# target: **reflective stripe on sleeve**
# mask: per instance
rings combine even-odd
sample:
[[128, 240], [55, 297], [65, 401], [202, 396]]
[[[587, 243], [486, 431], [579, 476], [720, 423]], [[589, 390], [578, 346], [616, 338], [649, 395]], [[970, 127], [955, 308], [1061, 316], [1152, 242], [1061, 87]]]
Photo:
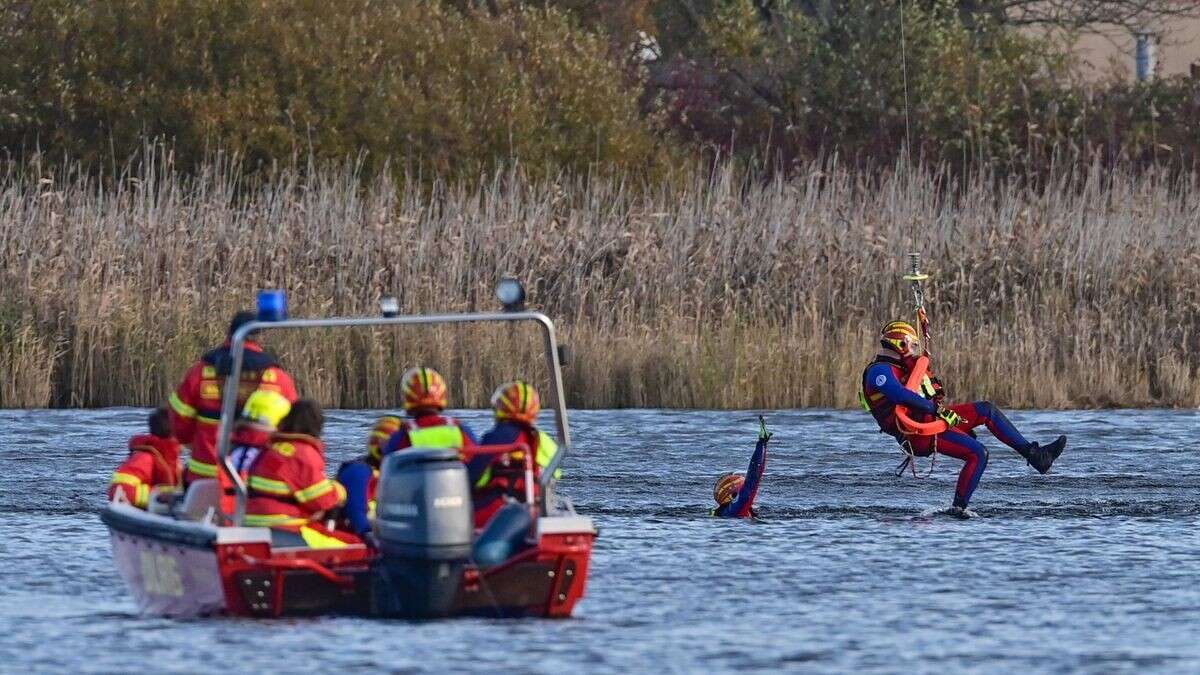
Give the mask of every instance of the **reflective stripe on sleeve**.
[[135, 488], [143, 483], [141, 479], [134, 475], [122, 472], [115, 472], [110, 482], [112, 484], [127, 485]]
[[270, 479], [255, 475], [251, 475], [248, 482], [249, 487], [257, 491], [273, 495], [286, 496], [290, 495], [291, 491], [286, 482]]
[[213, 478], [217, 477], [217, 468], [215, 464], [211, 464], [199, 461], [195, 459], [189, 459], [187, 466], [188, 471], [202, 477]]
[[170, 407], [180, 416], [186, 418], [195, 418], [197, 413], [195, 408], [187, 404], [179, 397], [177, 393], [172, 393], [168, 400]]
[[335, 490], [334, 483], [328, 479], [325, 479], [305, 489], [295, 491], [294, 495], [297, 501], [303, 503], [309, 502], [320, 498], [330, 492]]

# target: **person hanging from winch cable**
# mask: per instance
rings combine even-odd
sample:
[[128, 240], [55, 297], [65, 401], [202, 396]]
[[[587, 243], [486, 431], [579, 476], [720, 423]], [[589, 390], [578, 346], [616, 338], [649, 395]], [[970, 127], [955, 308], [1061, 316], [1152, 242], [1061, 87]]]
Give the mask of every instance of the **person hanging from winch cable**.
[[711, 509], [710, 514], [715, 517], [734, 518], [758, 518], [754, 505], [766, 467], [768, 443], [773, 434], [767, 431], [764, 418], [760, 416], [760, 434], [746, 474], [728, 473], [722, 475], [715, 482], [713, 495], [718, 507]]
[[[984, 401], [946, 406], [944, 402], [945, 394], [940, 381], [929, 372], [923, 377], [918, 392], [904, 386], [920, 359], [925, 360], [921, 367], [927, 366], [917, 329], [906, 321], [892, 321], [882, 329], [879, 342], [882, 348], [863, 372], [861, 397], [864, 408], [872, 414], [882, 432], [892, 436], [909, 455], [906, 464], [915, 456], [923, 457], [938, 453], [962, 460], [964, 464], [958, 478], [953, 504], [954, 513], [963, 516], [988, 462], [988, 450], [975, 438], [974, 429], [983, 425], [1000, 441], [1012, 448], [1040, 473], [1045, 474], [1064, 449], [1067, 441], [1065, 435], [1045, 446], [1027, 441], [1002, 412], [990, 402]], [[940, 420], [944, 424], [937, 433], [906, 431], [896, 413], [899, 405], [924, 428]]]

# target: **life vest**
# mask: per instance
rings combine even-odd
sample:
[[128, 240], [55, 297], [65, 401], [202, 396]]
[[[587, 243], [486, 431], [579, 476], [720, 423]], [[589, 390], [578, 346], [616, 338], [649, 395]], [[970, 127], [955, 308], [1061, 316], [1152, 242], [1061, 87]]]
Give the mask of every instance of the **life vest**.
[[405, 423], [410, 447], [419, 448], [445, 448], [462, 449], [465, 444], [465, 434], [453, 418], [441, 417], [446, 422], [440, 425], [423, 427], [418, 425], [416, 420], [410, 420]]
[[[558, 447], [554, 439], [543, 431], [534, 427], [527, 427], [522, 430], [534, 438], [534, 452], [535, 464], [534, 469], [535, 477], [539, 475], [541, 470], [549, 465], [557, 453]], [[494, 466], [489, 466], [475, 483], [475, 489], [480, 490], [488, 487], [494, 478]], [[523, 488], [523, 484], [519, 484], [514, 481], [513, 488]], [[517, 464], [518, 470], [523, 475], [523, 464]], [[561, 469], [555, 471], [555, 478], [561, 477]], [[523, 481], [523, 476], [518, 476], [517, 480]]]
[[[896, 424], [895, 405], [867, 379], [867, 373], [873, 366], [883, 363], [893, 368], [896, 378], [903, 383], [907, 377], [908, 371], [902, 359], [889, 350], [881, 350], [864, 370], [860, 382], [859, 401], [861, 406], [873, 416], [880, 428], [881, 433], [886, 433], [898, 438], [904, 436]], [[928, 373], [922, 380], [920, 395], [931, 400], [939, 393]]]

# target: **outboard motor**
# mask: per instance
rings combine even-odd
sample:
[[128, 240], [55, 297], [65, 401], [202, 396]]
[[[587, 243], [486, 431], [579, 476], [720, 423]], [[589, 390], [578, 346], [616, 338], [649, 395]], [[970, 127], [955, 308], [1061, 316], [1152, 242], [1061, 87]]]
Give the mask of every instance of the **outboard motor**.
[[384, 457], [377, 493], [375, 529], [381, 554], [375, 565], [372, 584], [372, 607], [375, 614], [418, 618], [444, 616], [451, 612], [460, 586], [463, 570], [471, 554], [473, 530], [473, 508], [466, 468], [454, 449], [407, 449]]

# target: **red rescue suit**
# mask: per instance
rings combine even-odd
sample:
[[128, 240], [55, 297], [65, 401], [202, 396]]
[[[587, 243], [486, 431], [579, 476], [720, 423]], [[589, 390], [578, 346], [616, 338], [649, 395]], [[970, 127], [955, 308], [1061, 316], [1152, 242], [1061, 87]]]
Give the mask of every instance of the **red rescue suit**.
[[[173, 434], [182, 443], [191, 446], [191, 456], [187, 464], [185, 482], [217, 477], [216, 438], [221, 409], [223, 383], [232, 365], [228, 340], [223, 346], [207, 353], [191, 367], [176, 390], [169, 398]], [[294, 403], [298, 397], [292, 377], [278, 365], [274, 357], [266, 353], [256, 343], [246, 342], [237, 405], [239, 410], [251, 393], [258, 389], [275, 390]]]
[[155, 488], [174, 489], [178, 487], [181, 474], [181, 444], [173, 438], [163, 438], [150, 434], [136, 435], [129, 442], [130, 455], [114, 472], [108, 491], [109, 500], [113, 499], [118, 492], [122, 493], [128, 502], [140, 508], [147, 509], [150, 491]]

